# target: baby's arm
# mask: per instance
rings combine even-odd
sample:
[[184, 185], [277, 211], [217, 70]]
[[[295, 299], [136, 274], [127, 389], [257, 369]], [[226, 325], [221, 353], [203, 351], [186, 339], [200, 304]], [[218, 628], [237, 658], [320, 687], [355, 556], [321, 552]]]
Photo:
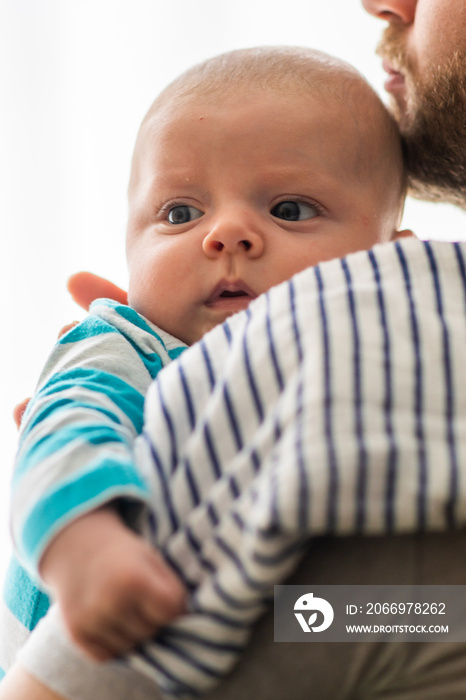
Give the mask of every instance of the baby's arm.
[[[16, 547], [24, 564], [36, 577], [45, 554], [51, 554], [60, 543], [67, 542], [74, 530], [73, 524], [104, 505], [118, 499], [121, 504], [133, 503], [140, 508], [151, 501], [150, 490], [133, 459], [132, 448], [134, 439], [141, 429], [144, 394], [152, 378], [180, 347], [168, 344], [139, 318], [132, 319], [132, 311], [126, 307], [114, 310], [103, 302], [88, 320], [60, 340], [42, 377], [39, 390], [29, 406], [23, 425], [14, 479], [12, 502], [13, 531]], [[51, 565], [50, 585], [62, 599], [70, 600], [68, 586], [90, 566], [90, 559], [79, 563], [70, 547], [62, 546], [72, 560], [73, 574], [68, 576]], [[129, 539], [138, 543], [140, 567], [147, 573], [147, 546], [121, 524], [115, 516], [112, 523], [116, 535], [127, 544]], [[171, 601], [163, 615], [155, 620], [159, 624], [181, 608], [179, 585], [173, 587]], [[139, 568], [120, 553], [115, 558], [115, 566], [137, 577]], [[151, 552], [152, 562], [156, 561], [163, 579], [163, 573], [157, 555]], [[96, 546], [100, 540], [93, 530], [91, 540]], [[137, 636], [147, 636], [146, 628], [139, 628]], [[86, 621], [80, 618], [81, 632]], [[48, 563], [56, 561], [52, 554]]]
[[41, 560], [40, 571], [42, 578], [50, 587], [60, 605], [64, 621], [73, 640], [92, 658], [101, 661], [123, 654], [154, 635], [158, 629], [184, 611], [185, 590], [177, 577], [153, 548], [124, 524], [114, 508], [110, 505], [89, 513], [69, 525], [52, 541]]
[[15, 665], [7, 674], [0, 684], [0, 700], [39, 700], [66, 700], [62, 696], [57, 694], [52, 690], [44, 685], [19, 665]]

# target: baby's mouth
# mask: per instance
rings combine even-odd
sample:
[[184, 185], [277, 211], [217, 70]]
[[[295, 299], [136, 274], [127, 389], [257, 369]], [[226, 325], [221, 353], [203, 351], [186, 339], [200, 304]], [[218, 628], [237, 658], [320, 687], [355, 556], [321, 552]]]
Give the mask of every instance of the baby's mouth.
[[220, 294], [220, 298], [232, 298], [248, 296], [248, 294], [244, 291], [240, 290], [236, 291], [231, 291], [225, 290]]
[[213, 308], [224, 309], [222, 310], [233, 312], [241, 310], [247, 307], [252, 300], [257, 296], [245, 283], [240, 280], [235, 280], [234, 282], [228, 281], [221, 281], [215, 288], [206, 302], [206, 306]]

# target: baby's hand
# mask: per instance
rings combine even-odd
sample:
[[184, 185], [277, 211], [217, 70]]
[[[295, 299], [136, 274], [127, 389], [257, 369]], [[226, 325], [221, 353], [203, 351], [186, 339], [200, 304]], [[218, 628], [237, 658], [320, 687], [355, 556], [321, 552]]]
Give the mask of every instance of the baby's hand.
[[185, 610], [186, 591], [177, 577], [157, 552], [139, 536], [128, 529], [113, 510], [107, 506], [84, 516], [67, 527], [51, 543], [41, 560], [41, 574], [52, 590], [60, 605], [63, 617], [71, 638], [89, 656], [98, 661], [104, 661], [127, 652], [155, 635], [157, 631]]

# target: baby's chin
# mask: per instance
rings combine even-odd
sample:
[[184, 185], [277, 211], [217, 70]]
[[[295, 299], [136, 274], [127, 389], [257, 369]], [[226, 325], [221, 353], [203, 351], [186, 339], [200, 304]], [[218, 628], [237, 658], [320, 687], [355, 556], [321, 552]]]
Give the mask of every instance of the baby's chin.
[[217, 320], [209, 320], [202, 323], [197, 326], [190, 329], [186, 329], [180, 334], [176, 336], [187, 345], [190, 346], [199, 341], [207, 334], [219, 327], [229, 318], [240, 311], [229, 311], [222, 314], [222, 317]]

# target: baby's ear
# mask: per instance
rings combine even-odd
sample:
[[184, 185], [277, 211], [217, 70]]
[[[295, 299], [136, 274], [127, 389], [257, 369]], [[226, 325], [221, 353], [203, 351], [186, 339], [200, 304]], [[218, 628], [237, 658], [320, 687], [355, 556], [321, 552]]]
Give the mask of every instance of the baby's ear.
[[393, 232], [390, 240], [393, 241], [403, 238], [410, 237], [417, 237], [415, 233], [408, 229], [406, 229], [401, 231], [397, 231], [397, 230]]

